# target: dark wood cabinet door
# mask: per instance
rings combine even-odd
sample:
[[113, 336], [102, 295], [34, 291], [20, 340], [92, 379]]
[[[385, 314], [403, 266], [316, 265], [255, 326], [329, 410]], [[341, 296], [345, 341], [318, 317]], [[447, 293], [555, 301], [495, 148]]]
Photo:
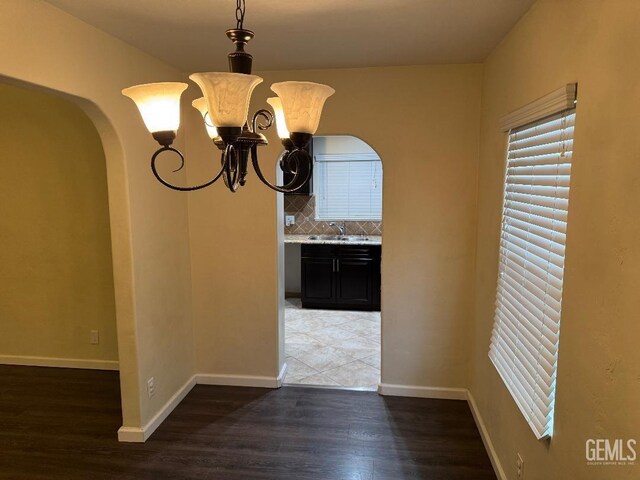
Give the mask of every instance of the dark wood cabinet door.
[[380, 246], [354, 245], [328, 245], [304, 244], [301, 249], [302, 261], [302, 307], [307, 308], [318, 308], [368, 310], [380, 310]]
[[374, 276], [374, 260], [370, 258], [363, 259], [349, 258], [338, 258], [336, 268], [337, 274], [336, 297], [336, 303], [346, 306], [359, 306], [371, 308], [373, 306], [374, 288], [375, 281]]
[[302, 258], [302, 299], [303, 307], [316, 307], [329, 306], [334, 303], [335, 293], [335, 262], [334, 258], [328, 258]]

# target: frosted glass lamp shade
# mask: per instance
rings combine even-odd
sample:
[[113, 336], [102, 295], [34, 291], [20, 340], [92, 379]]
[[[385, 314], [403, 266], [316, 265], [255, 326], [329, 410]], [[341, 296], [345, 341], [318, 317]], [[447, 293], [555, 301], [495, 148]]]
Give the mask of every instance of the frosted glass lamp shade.
[[273, 84], [271, 88], [278, 96], [282, 102], [287, 129], [291, 132], [314, 134], [317, 130], [323, 106], [327, 98], [336, 92], [334, 89], [326, 85], [309, 82], [305, 82], [287, 81]]
[[273, 108], [275, 116], [276, 126], [277, 131], [279, 138], [284, 139], [289, 139], [290, 135], [285, 121], [284, 112], [281, 101], [279, 97], [271, 97], [267, 99], [267, 103]]
[[204, 97], [200, 97], [192, 102], [192, 106], [198, 110], [202, 115], [207, 133], [211, 139], [215, 139], [218, 135], [216, 127], [211, 123], [211, 119], [208, 113], [207, 108], [206, 101]]
[[162, 82], [133, 86], [122, 90], [122, 94], [132, 99], [136, 104], [147, 128], [152, 133], [166, 131], [177, 131], [180, 124], [180, 99], [182, 92], [188, 88], [187, 84], [179, 82]]
[[195, 82], [201, 89], [206, 100], [210, 119], [215, 127], [241, 127], [245, 124], [247, 117], [251, 95], [255, 87], [262, 82], [262, 78], [253, 75], [219, 72], [193, 73], [189, 78]]

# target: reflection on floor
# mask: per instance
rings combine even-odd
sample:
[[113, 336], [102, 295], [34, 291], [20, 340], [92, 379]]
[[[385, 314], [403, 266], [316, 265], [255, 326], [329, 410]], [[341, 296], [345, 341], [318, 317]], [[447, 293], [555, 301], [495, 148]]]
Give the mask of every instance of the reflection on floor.
[[288, 367], [284, 383], [310, 385], [337, 386], [375, 390], [379, 381], [380, 373], [380, 312], [367, 312], [301, 309], [300, 299], [286, 299], [285, 320], [285, 344], [286, 360]]

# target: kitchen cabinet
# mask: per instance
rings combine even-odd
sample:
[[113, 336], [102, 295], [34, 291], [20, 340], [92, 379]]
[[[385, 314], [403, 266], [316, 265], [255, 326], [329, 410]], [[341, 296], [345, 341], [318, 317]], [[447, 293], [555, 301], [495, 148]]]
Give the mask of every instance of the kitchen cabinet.
[[381, 250], [380, 245], [338, 245], [304, 244], [301, 249], [301, 276], [302, 304], [303, 308], [350, 309], [357, 310], [380, 310], [380, 272]]

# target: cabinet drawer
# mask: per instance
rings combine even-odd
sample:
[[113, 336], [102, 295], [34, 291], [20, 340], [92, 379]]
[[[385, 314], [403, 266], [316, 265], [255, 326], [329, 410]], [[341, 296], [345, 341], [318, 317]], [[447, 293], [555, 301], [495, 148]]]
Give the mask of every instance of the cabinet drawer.
[[334, 257], [336, 254], [336, 245], [310, 244], [302, 244], [301, 249], [301, 255], [303, 258], [308, 257], [318, 258], [323, 257]]
[[341, 257], [345, 257], [368, 258], [374, 259], [380, 257], [380, 246], [354, 245], [339, 245], [337, 249], [337, 255]]

